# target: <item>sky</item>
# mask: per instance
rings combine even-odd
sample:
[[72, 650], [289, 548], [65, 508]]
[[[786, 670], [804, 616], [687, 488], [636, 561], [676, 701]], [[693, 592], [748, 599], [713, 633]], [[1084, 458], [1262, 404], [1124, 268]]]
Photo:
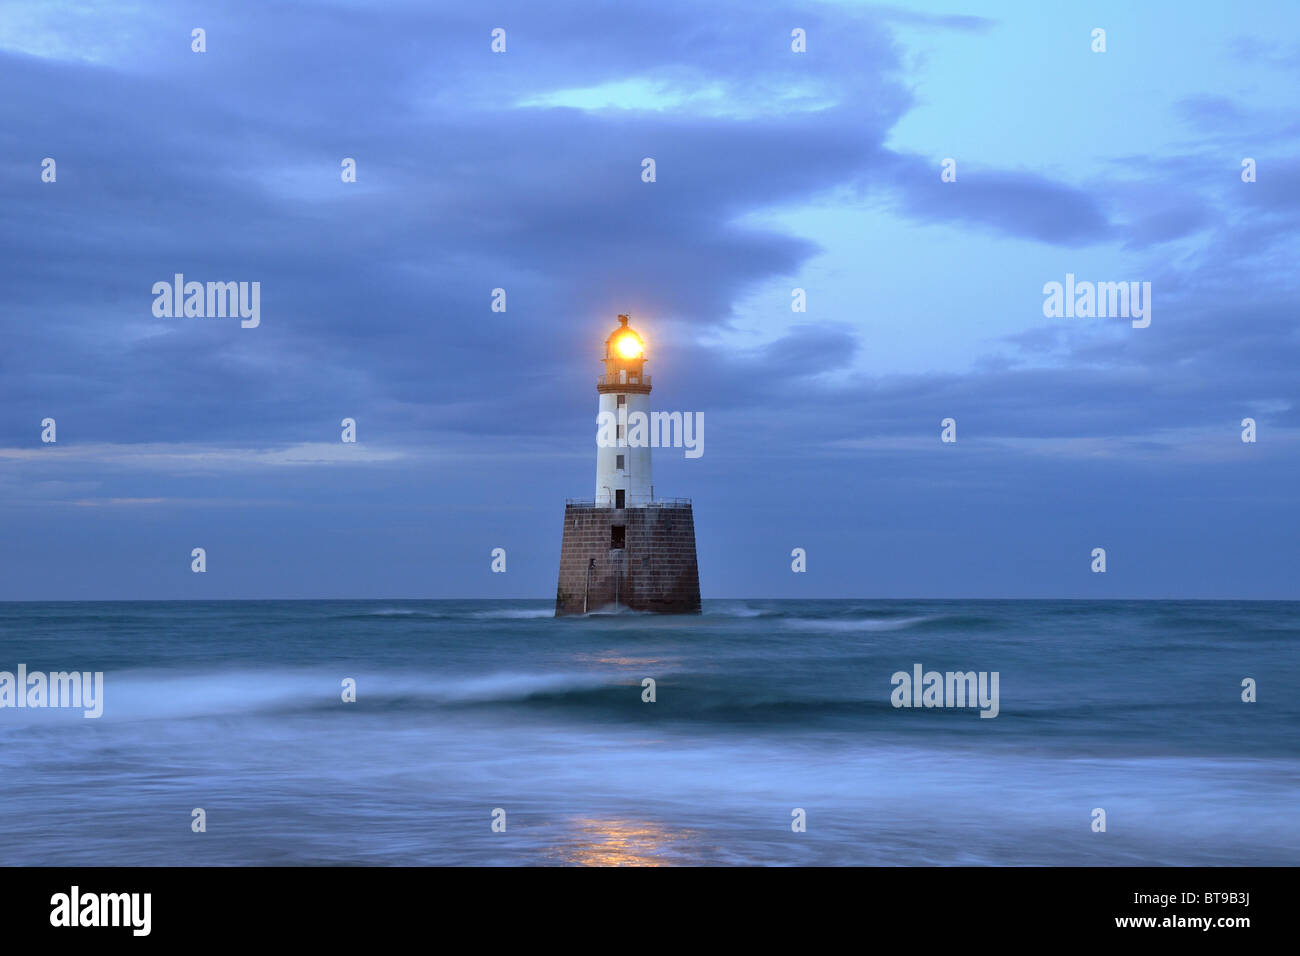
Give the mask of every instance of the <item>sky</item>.
[[[627, 3], [79, 3], [9, 0], [0, 14], [0, 600], [553, 597], [565, 498], [594, 494], [596, 391], [604, 341], [623, 311], [646, 340], [653, 409], [703, 415], [704, 455], [655, 450], [656, 492], [693, 498], [703, 597], [1300, 599], [1300, 345], [1295, 264], [1300, 245], [1300, 12], [1294, 2], [1232, 3]], [[261, 321], [155, 315], [155, 282], [259, 282]], [[1150, 283], [1151, 320], [1044, 315], [1045, 284], [1078, 281]], [[356, 443], [341, 442], [343, 418], [356, 420]], [[506, 549], [506, 573], [491, 571], [493, 548]], [[191, 572], [193, 548], [206, 550], [206, 572]], [[806, 550], [807, 572], [792, 571], [792, 549]], [[956, 442], [941, 441], [943, 419], [956, 421]]]

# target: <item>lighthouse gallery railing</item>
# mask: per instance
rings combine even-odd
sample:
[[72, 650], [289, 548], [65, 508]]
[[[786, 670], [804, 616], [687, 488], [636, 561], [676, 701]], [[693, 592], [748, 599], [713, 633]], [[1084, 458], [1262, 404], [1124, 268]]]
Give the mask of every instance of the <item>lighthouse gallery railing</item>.
[[602, 375], [597, 378], [597, 386], [606, 386], [629, 385], [651, 387], [651, 376], [646, 375], [623, 378], [618, 376]]
[[[627, 496], [627, 507], [683, 507], [692, 505], [692, 499], [688, 497], [660, 498], [649, 498], [649, 496]], [[614, 508], [614, 504], [608, 500], [598, 500], [594, 498], [566, 498], [566, 506]]]

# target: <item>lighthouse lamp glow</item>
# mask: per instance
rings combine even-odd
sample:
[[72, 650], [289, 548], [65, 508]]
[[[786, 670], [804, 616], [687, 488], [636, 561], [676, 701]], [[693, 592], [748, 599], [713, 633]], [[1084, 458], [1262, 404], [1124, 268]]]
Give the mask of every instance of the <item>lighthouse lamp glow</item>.
[[643, 349], [642, 344], [634, 334], [628, 334], [621, 337], [617, 343], [617, 349], [620, 355], [626, 359], [633, 359], [641, 356]]

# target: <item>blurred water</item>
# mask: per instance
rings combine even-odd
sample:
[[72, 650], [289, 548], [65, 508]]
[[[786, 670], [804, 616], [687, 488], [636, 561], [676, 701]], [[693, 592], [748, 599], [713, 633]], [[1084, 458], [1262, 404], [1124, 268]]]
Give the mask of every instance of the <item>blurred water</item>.
[[[279, 602], [0, 603], [0, 669], [105, 671], [104, 717], [87, 721], [78, 710], [0, 709], [0, 863], [64, 865], [626, 863], [868, 864], [1300, 864], [1300, 655], [1300, 603], [1244, 602], [712, 601], [698, 618], [625, 614], [553, 619], [549, 602]], [[890, 676], [917, 663], [926, 669], [1000, 672], [1000, 715], [981, 720], [976, 709], [894, 709]], [[1258, 681], [1259, 703], [1240, 702], [1242, 677]], [[1093, 807], [1107, 810], [1107, 833], [1090, 832]], [[207, 810], [208, 833], [189, 830], [194, 807]], [[507, 833], [489, 831], [495, 807], [507, 810]], [[342, 703], [341, 680], [356, 679], [358, 702]], [[807, 811], [807, 833], [790, 832], [794, 807]], [[640, 699], [644, 676], [657, 681], [657, 702]]]

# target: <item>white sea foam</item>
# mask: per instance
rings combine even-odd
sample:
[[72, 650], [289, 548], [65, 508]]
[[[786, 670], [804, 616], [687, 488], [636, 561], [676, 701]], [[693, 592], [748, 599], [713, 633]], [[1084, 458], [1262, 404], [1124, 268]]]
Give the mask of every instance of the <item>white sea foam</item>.
[[752, 618], [762, 616], [765, 612], [742, 603], [715, 603], [705, 607], [705, 613], [711, 615], [744, 618]]

